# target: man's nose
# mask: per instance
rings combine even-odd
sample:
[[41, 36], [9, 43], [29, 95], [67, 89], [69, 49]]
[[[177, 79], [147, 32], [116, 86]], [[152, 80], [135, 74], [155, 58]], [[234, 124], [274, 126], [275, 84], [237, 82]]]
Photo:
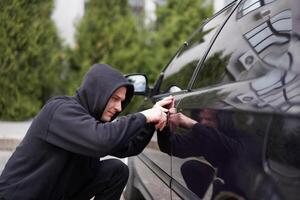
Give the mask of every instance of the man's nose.
[[115, 108], [116, 108], [117, 111], [120, 112], [122, 111], [122, 103], [120, 102], [118, 102]]

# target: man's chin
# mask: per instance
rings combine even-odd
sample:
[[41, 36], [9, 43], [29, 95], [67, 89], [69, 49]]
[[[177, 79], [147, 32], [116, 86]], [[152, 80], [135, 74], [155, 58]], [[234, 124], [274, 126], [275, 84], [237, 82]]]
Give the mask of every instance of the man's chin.
[[110, 122], [112, 119], [113, 115], [108, 115], [106, 116], [102, 116], [101, 121], [106, 122]]
[[101, 120], [101, 121], [106, 122], [110, 122], [111, 121], [111, 117], [105, 116], [106, 117], [102, 117]]

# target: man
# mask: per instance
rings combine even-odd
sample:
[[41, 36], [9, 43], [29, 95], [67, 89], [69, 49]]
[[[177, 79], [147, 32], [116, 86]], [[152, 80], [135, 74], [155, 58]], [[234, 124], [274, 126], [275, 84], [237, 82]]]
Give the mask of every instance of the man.
[[165, 98], [157, 103], [153, 108], [137, 113], [122, 117], [113, 121], [120, 112], [126, 107], [133, 95], [133, 86], [117, 71], [107, 65], [97, 64], [90, 69], [75, 96], [61, 96], [50, 99], [33, 121], [23, 140], [8, 161], [0, 178], [0, 199], [13, 200], [39, 199], [43, 200], [52, 199], [89, 199], [95, 196], [95, 199], [119, 199], [127, 181], [128, 175], [128, 167], [120, 161], [115, 159], [99, 161], [99, 157], [110, 155], [120, 157], [136, 155], [141, 152], [151, 139], [155, 128], [162, 129], [166, 123], [166, 109], [161, 106], [166, 106], [172, 102], [172, 97]]

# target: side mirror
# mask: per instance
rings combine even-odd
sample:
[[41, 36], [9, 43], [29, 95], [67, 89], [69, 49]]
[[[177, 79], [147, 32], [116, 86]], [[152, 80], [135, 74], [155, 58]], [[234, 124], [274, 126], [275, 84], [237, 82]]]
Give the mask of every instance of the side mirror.
[[148, 80], [146, 75], [142, 74], [129, 74], [131, 75], [126, 75], [127, 80], [134, 86], [134, 94], [137, 95], [146, 95], [148, 88]]

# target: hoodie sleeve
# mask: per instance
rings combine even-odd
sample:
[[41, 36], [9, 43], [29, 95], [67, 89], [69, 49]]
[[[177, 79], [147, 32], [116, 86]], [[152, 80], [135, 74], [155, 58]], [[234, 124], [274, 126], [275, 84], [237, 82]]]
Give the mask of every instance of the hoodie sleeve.
[[98, 121], [88, 114], [84, 108], [76, 104], [70, 104], [64, 103], [57, 108], [50, 121], [46, 137], [47, 142], [71, 152], [93, 157], [102, 157], [114, 152], [121, 146], [126, 146], [134, 135], [138, 134], [142, 134], [142, 131], [146, 125], [146, 119], [143, 114], [139, 113], [129, 115], [121, 117], [119, 119], [112, 122], [102, 123]]
[[138, 155], [138, 154], [142, 152], [145, 147], [147, 146], [151, 139], [155, 130], [155, 126], [153, 124], [149, 124], [141, 131], [138, 132], [130, 141], [119, 148], [118, 147], [117, 151], [109, 155], [115, 156], [121, 158]]

